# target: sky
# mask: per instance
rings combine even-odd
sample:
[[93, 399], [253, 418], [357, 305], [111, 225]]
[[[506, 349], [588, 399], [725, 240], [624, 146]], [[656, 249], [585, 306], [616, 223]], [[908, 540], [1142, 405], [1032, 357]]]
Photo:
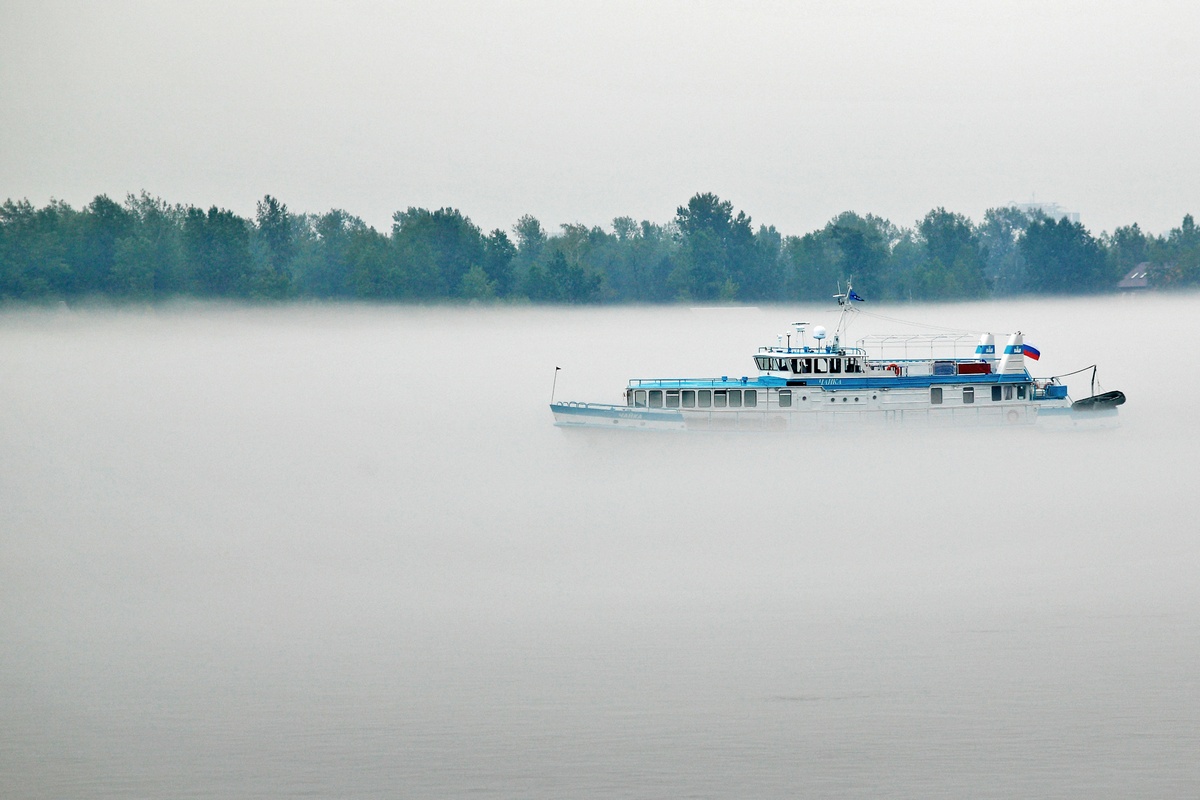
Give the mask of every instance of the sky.
[[102, 192], [116, 199], [144, 190], [172, 202], [228, 208], [252, 216], [256, 201], [271, 193], [299, 213], [343, 209], [384, 230], [397, 209], [456, 207], [484, 229], [509, 229], [522, 214], [534, 214], [550, 231], [565, 223], [608, 226], [617, 215], [665, 223], [695, 192], [712, 192], [784, 234], [804, 234], [846, 210], [875, 214], [908, 226], [939, 205], [980, 220], [986, 208], [1017, 202], [1052, 202], [1075, 212], [1095, 234], [1137, 221], [1147, 231], [1164, 232], [1200, 210], [1200, 9], [1194, 2], [730, 2], [172, 2], [0, 0], [0, 196], [43, 204], [55, 197], [80, 207]]

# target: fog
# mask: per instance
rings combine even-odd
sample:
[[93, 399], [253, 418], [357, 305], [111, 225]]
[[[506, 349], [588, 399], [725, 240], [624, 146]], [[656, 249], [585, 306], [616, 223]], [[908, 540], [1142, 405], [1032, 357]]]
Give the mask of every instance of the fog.
[[[817, 307], [600, 309], [190, 306], [122, 309], [5, 311], [0, 320], [0, 794], [7, 798], [347, 796], [362, 797], [836, 797], [1185, 796], [1200, 790], [1200, 702], [1195, 667], [1200, 654], [1200, 549], [1193, 517], [1196, 373], [1178, 362], [1200, 330], [1196, 295], [884, 307], [882, 313], [953, 327], [1023, 332], [1043, 352], [1034, 374], [1054, 375], [1099, 362], [1102, 386], [1128, 394], [1116, 431], [1056, 433], [1042, 430], [889, 431], [826, 436], [595, 434], [555, 429], [547, 405], [558, 365], [557, 398], [616, 402], [629, 376], [748, 374], [752, 351], [799, 318], [833, 326], [831, 311]], [[864, 317], [851, 336], [892, 329]]]
[[264, 194], [276, 196], [294, 212], [319, 213], [341, 207], [386, 232], [395, 210], [458, 207], [484, 229], [509, 229], [522, 214], [536, 215], [553, 232], [562, 222], [605, 226], [618, 215], [664, 223], [696, 192], [715, 192], [761, 223], [800, 236], [846, 210], [879, 215], [906, 227], [940, 205], [979, 221], [986, 209], [1029, 200], [1059, 203], [1096, 233], [1137, 222], [1148, 232], [1164, 233], [1198, 210], [1200, 51], [1194, 45], [1200, 10], [1194, 2], [1062, 3], [998, 0], [980, 6], [935, 0], [777, 3], [615, 2], [252, 2], [159, 3], [131, 0], [95, 3], [7, 0], [0, 8], [0, 199], [28, 197], [37, 207], [56, 197], [80, 207], [102, 192], [118, 200], [144, 189], [175, 204], [218, 205], [250, 218]]

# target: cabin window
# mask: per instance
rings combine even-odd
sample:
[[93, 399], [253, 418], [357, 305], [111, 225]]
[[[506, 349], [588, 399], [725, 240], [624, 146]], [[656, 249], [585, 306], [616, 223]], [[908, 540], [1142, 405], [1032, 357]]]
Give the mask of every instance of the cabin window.
[[723, 408], [727, 406], [728, 402], [728, 394], [727, 390], [715, 390], [713, 393], [713, 406], [717, 408]]
[[818, 374], [827, 374], [828, 368], [827, 359], [823, 358], [814, 358], [815, 366], [815, 372]]
[[755, 360], [758, 367], [761, 371], [769, 371], [772, 367], [772, 359], [766, 356], [756, 356]]
[[936, 405], [942, 404], [943, 400], [943, 389], [940, 387], [932, 387], [930, 391], [930, 403]]
[[829, 360], [830, 368], [830, 373], [835, 374], [840, 374], [842, 371], [842, 360], [835, 358]]
[[729, 407], [741, 407], [742, 403], [742, 390], [729, 390], [728, 395], [728, 403]]
[[1014, 387], [1010, 385], [1004, 387], [1004, 400], [1012, 400], [1014, 396]]
[[1022, 400], [1026, 399], [1026, 385], [1017, 385], [1017, 399]]
[[635, 395], [634, 406], [643, 408], [647, 406], [647, 394], [646, 390], [638, 390], [634, 393]]
[[681, 394], [682, 398], [682, 407], [687, 408], [694, 408], [696, 405], [696, 390], [683, 390]]
[[963, 387], [962, 402], [965, 404], [973, 404], [975, 399], [974, 394], [974, 387]]
[[698, 403], [698, 407], [703, 408], [711, 407], [712, 403], [712, 394], [711, 390], [699, 390], [697, 394]]
[[660, 390], [649, 390], [649, 407], [654, 408], [659, 408], [663, 406], [663, 392]]
[[743, 393], [743, 405], [746, 407], [757, 407], [758, 394], [756, 390], [745, 390]]
[[627, 390], [625, 393], [627, 404], [627, 406], [633, 406], [634, 402], [634, 394], [633, 390]]
[[780, 390], [778, 393], [778, 406], [781, 408], [787, 408], [792, 406], [792, 394], [791, 390]]
[[1000, 401], [1002, 398], [1002, 387], [998, 385], [991, 387], [991, 397], [992, 401]]
[[680, 394], [678, 390], [667, 391], [665, 405], [669, 408], [678, 408], [680, 405]]

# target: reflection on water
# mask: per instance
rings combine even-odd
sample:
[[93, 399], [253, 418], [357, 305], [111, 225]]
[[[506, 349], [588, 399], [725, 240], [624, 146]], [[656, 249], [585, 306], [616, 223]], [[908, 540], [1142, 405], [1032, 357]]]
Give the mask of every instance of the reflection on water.
[[[1079, 435], [1033, 431], [890, 432], [834, 437], [607, 437], [553, 429], [547, 407], [555, 365], [559, 398], [617, 401], [628, 376], [745, 374], [752, 351], [797, 318], [833, 322], [821, 309], [420, 310], [397, 308], [180, 309], [5, 313], [0, 322], [0, 796], [9, 797], [493, 796], [500, 797], [1067, 796], [1192, 795], [1200, 786], [1200, 702], [1194, 666], [1200, 653], [1199, 550], [1191, 506], [1195, 433], [1188, 407], [1199, 379], [1177, 362], [1197, 333], [1200, 298], [1131, 298], [888, 309], [942, 325], [1024, 331], [1043, 353], [1038, 374], [1058, 374], [1099, 361], [1101, 382], [1129, 394], [1119, 431]], [[888, 331], [862, 319], [852, 334]]]

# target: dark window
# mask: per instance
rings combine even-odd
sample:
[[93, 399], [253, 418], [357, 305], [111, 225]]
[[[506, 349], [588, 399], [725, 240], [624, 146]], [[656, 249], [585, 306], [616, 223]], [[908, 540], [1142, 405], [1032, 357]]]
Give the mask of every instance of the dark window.
[[682, 406], [685, 408], [694, 408], [696, 405], [696, 390], [682, 390]]
[[1022, 400], [1026, 399], [1026, 385], [1017, 385], [1017, 399]]
[[941, 387], [932, 387], [931, 390], [930, 400], [931, 404], [942, 404], [943, 400], [943, 391]]
[[728, 393], [728, 403], [729, 407], [741, 407], [742, 403], [742, 390], [730, 390]]
[[660, 390], [649, 390], [649, 407], [655, 408], [662, 407], [663, 403], [663, 397], [662, 399], [663, 392]]
[[991, 387], [991, 397], [992, 401], [1000, 401], [1002, 398], [1002, 387], [998, 385]]
[[792, 394], [791, 390], [780, 390], [778, 394], [778, 405], [782, 408], [787, 408], [792, 406]]
[[711, 407], [712, 403], [712, 394], [711, 390], [698, 390], [698, 407], [705, 408]]
[[828, 368], [827, 359], [823, 358], [817, 358], [815, 361], [815, 372], [818, 374], [827, 374]]
[[745, 390], [743, 393], [743, 403], [745, 407], [757, 407], [757, 399], [758, 395], [756, 390]]
[[713, 393], [713, 406], [717, 408], [723, 408], [727, 406], [727, 402], [728, 394], [726, 390], [715, 390]]
[[637, 390], [635, 393], [635, 400], [634, 405], [638, 407], [647, 407], [647, 394], [646, 390]]
[[830, 373], [836, 374], [840, 374], [842, 370], [842, 360], [835, 358], [830, 360]]
[[1004, 400], [1012, 400], [1014, 396], [1014, 391], [1013, 386], [1009, 385], [1004, 387]]
[[680, 404], [680, 400], [679, 391], [668, 391], [666, 394], [666, 407], [671, 408], [678, 408]]
[[626, 393], [627, 406], [634, 406], [634, 390], [627, 390]]
[[964, 404], [974, 404], [974, 387], [965, 387], [963, 390], [962, 400]]

